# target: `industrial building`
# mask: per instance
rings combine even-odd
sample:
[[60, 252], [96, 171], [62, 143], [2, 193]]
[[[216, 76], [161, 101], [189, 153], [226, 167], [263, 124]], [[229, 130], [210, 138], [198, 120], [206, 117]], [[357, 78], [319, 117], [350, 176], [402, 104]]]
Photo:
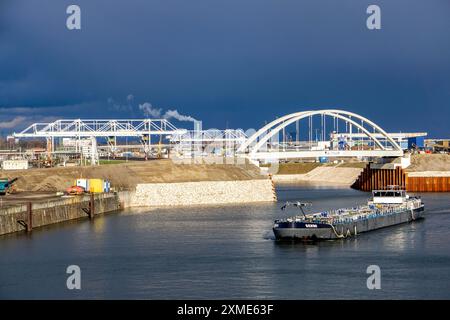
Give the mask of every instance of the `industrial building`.
[[[420, 149], [425, 147], [425, 138], [428, 134], [426, 132], [412, 133], [398, 133], [387, 133], [393, 140], [397, 142], [400, 147], [404, 150]], [[350, 144], [352, 140], [354, 145], [356, 141], [363, 141], [360, 143], [370, 145], [374, 143], [369, 140], [367, 140], [367, 136], [362, 133], [338, 133], [332, 132], [330, 141], [331, 140], [332, 144], [338, 145], [340, 142], [341, 146], [343, 143]], [[383, 139], [383, 135], [379, 133], [375, 133], [374, 136], [379, 139]]]
[[4, 170], [23, 170], [28, 169], [29, 165], [29, 164], [28, 160], [24, 159], [20, 159], [16, 160], [6, 160], [2, 161], [1, 169], [2, 168]]
[[434, 152], [450, 152], [450, 139], [426, 139], [425, 142], [426, 147], [430, 149]]

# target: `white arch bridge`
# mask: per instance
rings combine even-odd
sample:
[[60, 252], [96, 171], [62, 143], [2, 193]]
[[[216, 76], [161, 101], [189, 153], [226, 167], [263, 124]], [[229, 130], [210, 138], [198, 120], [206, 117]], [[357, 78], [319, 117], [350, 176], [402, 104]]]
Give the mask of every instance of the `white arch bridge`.
[[[403, 156], [403, 150], [393, 138], [377, 124], [358, 114], [342, 110], [330, 109], [325, 110], [303, 111], [285, 115], [267, 124], [252, 135], [237, 149], [237, 153], [253, 160], [265, 160], [270, 161], [282, 159], [327, 157], [398, 157]], [[288, 131], [291, 126], [295, 126], [294, 131]]]

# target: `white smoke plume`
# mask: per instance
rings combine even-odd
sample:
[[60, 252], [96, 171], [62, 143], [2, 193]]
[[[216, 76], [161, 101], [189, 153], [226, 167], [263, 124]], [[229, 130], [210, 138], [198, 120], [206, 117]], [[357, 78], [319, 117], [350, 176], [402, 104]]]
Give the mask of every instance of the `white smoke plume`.
[[146, 117], [160, 118], [162, 109], [160, 108], [154, 108], [151, 103], [146, 102], [142, 104], [139, 104], [139, 110], [141, 110]]
[[[162, 108], [153, 107], [152, 103], [146, 102], [137, 105], [139, 109], [145, 117], [150, 118], [163, 118], [168, 120], [171, 119], [175, 119], [179, 121], [183, 121], [196, 122], [197, 120], [191, 116], [185, 115], [180, 114], [177, 110], [172, 110], [170, 109], [164, 112]], [[117, 111], [128, 112], [133, 112], [133, 103], [135, 98], [133, 94], [129, 94], [126, 98], [126, 104], [118, 103], [112, 98], [108, 98], [108, 104], [112, 106], [113, 110]]]
[[133, 107], [132, 107], [131, 103], [135, 97], [131, 94], [127, 96], [127, 104], [118, 103], [112, 98], [111, 97], [107, 99], [108, 104], [112, 107], [112, 110], [122, 112], [132, 112]]
[[162, 118], [169, 119], [173, 118], [179, 121], [188, 121], [193, 122], [197, 121], [196, 119], [190, 116], [182, 115], [176, 110], [167, 110]]

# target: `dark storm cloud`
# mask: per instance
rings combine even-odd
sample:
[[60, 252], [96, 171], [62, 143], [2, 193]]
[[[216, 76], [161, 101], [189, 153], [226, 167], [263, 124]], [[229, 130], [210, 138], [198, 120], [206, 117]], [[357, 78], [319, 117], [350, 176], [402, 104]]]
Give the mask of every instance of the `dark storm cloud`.
[[[33, 116], [86, 117], [140, 116], [139, 105], [147, 102], [165, 110], [174, 109], [204, 120], [206, 127], [224, 127], [227, 120], [231, 127], [257, 127], [276, 116], [306, 108], [340, 107], [363, 114], [391, 130], [415, 131], [428, 130], [435, 135], [449, 135], [447, 120], [450, 116], [450, 42], [447, 37], [450, 32], [450, 4], [444, 0], [427, 1], [293, 0], [167, 0], [95, 1], [18, 0], [1, 2], [0, 61], [0, 108], [33, 108]], [[69, 4], [79, 4], [82, 10], [82, 31], [68, 31], [65, 27], [66, 9]], [[365, 25], [367, 5], [375, 3], [382, 7], [382, 31], [368, 31]], [[125, 106], [128, 94], [134, 94], [132, 110], [110, 108], [109, 97]], [[2, 112], [0, 120], [14, 120], [19, 114], [6, 115]]]

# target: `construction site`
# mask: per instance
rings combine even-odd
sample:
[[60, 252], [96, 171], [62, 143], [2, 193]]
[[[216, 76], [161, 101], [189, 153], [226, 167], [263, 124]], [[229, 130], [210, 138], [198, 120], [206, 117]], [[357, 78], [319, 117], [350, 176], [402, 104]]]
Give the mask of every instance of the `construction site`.
[[[388, 133], [370, 120], [350, 112], [338, 110], [299, 111], [279, 118], [259, 129], [245, 132], [241, 129], [203, 130], [200, 122], [195, 122], [193, 130], [177, 127], [166, 119], [96, 120], [59, 120], [49, 123], [36, 123], [7, 138], [0, 153], [2, 167], [0, 181], [0, 210], [8, 210], [1, 217], [8, 220], [9, 232], [18, 229], [13, 220], [21, 221], [20, 226], [25, 230], [31, 229], [33, 208], [45, 204], [48, 209], [59, 206], [68, 199], [79, 204], [72, 217], [87, 215], [91, 218], [103, 207], [116, 210], [129, 206], [160, 206], [269, 201], [276, 201], [276, 186], [286, 184], [306, 184], [348, 187], [363, 191], [384, 188], [390, 185], [398, 185], [409, 191], [422, 192], [450, 192], [450, 157], [445, 139], [425, 139], [428, 133]], [[49, 222], [64, 220], [65, 210], [63, 204], [60, 210]], [[14, 214], [26, 215], [28, 211], [28, 219], [15, 219]], [[94, 206], [99, 200], [102, 206]], [[114, 205], [108, 205], [107, 201], [113, 201]]]
[[[194, 121], [192, 129], [180, 128], [166, 119], [81, 119], [69, 120], [63, 119], [47, 123], [33, 123], [19, 132], [14, 132], [3, 141], [0, 156], [2, 171], [0, 183], [0, 194], [19, 192], [63, 192], [76, 195], [85, 192], [105, 192], [131, 189], [141, 182], [149, 183], [239, 179], [243, 176], [253, 178], [270, 175], [280, 182], [307, 180], [352, 185], [363, 170], [392, 170], [400, 167], [406, 171], [439, 172], [445, 176], [448, 171], [448, 139], [429, 139], [426, 132], [410, 133], [387, 133], [379, 126], [368, 119], [351, 112], [332, 110], [303, 111], [278, 118], [258, 130], [226, 129], [202, 129], [202, 121]], [[355, 187], [363, 184], [356, 182]], [[305, 172], [309, 167], [311, 172]]]

